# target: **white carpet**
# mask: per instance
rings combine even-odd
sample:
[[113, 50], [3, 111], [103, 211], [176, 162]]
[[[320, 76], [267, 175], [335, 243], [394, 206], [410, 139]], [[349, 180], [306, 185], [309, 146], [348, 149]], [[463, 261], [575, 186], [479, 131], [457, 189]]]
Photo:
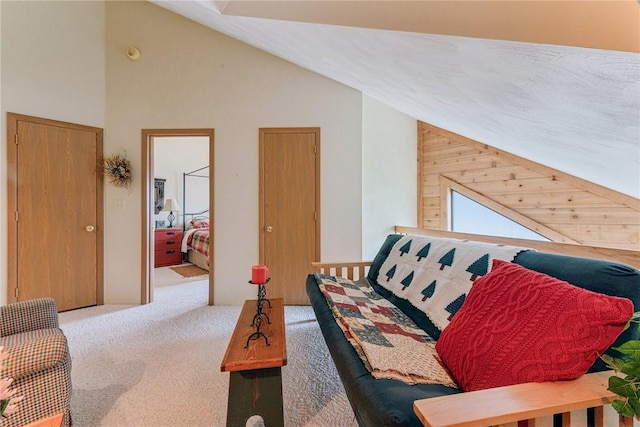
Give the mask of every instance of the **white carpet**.
[[[241, 307], [207, 306], [207, 282], [190, 278], [173, 281], [176, 285], [157, 286], [163, 281], [156, 276], [155, 302], [142, 306], [125, 306], [107, 305], [60, 313], [61, 327], [68, 338], [72, 357], [72, 412], [75, 427], [112, 426], [157, 427], [168, 426], [225, 426], [229, 374], [220, 372], [219, 367]], [[286, 427], [354, 427], [356, 423], [311, 308], [286, 306], [285, 310], [288, 364], [283, 369], [283, 390], [285, 423]]]

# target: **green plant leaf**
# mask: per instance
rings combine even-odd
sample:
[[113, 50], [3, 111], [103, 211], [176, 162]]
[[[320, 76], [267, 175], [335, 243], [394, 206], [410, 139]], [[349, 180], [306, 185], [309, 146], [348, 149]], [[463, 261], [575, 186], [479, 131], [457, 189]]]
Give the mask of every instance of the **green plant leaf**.
[[614, 370], [616, 371], [620, 371], [625, 362], [624, 360], [619, 358], [615, 358], [606, 354], [604, 354], [600, 356], [600, 357], [603, 361], [609, 368]]
[[626, 379], [615, 376], [610, 376], [608, 383], [608, 390], [609, 390], [618, 395], [624, 397], [636, 397], [636, 393], [635, 389], [630, 381]]
[[636, 418], [640, 417], [640, 399], [637, 397], [633, 397], [635, 398], [630, 398], [628, 399], [628, 403], [631, 407], [633, 411]]
[[620, 400], [614, 400], [612, 403], [612, 407], [621, 415], [627, 417], [634, 417], [634, 413], [633, 409], [630, 404], [626, 401]]
[[632, 323], [638, 323], [638, 331], [640, 331], [640, 312], [635, 312], [627, 323], [623, 329], [623, 331], [625, 331], [630, 327]]
[[640, 362], [637, 360], [625, 359], [625, 363], [623, 365], [620, 369], [621, 372], [631, 377], [636, 377], [636, 378], [640, 377]]
[[640, 356], [640, 340], [629, 340], [618, 347], [612, 348], [615, 350], [627, 355]]
[[627, 401], [617, 400], [613, 400], [611, 404], [614, 409], [621, 415], [628, 417], [633, 417], [634, 413], [633, 408], [629, 405]]

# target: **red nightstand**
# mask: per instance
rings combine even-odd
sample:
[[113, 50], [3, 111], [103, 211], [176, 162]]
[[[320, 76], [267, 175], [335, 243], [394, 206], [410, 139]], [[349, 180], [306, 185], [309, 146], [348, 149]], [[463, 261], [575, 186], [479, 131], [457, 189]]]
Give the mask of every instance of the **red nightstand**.
[[181, 264], [182, 260], [181, 249], [182, 237], [183, 233], [181, 229], [175, 228], [162, 228], [160, 229], [155, 229], [155, 267], [167, 266]]

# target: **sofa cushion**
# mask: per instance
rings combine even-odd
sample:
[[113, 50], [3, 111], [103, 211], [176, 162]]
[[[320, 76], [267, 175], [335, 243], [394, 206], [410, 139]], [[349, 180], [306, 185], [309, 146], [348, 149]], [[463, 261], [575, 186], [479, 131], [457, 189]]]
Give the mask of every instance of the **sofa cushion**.
[[[422, 323], [413, 320], [433, 337], [437, 338], [442, 330], [446, 328], [453, 316], [461, 306], [474, 280], [489, 272], [492, 259], [511, 260], [520, 252], [527, 248], [417, 235], [405, 235], [395, 241], [385, 258], [377, 269], [377, 275], [373, 277], [378, 288], [384, 288], [384, 297], [395, 296], [394, 303], [399, 299], [407, 301], [408, 305], [400, 308], [408, 315], [412, 312], [419, 312], [430, 321]], [[370, 270], [369, 278], [373, 278]]]
[[[554, 277], [585, 289], [612, 296], [618, 296], [630, 299], [633, 303], [636, 311], [640, 311], [640, 270], [630, 266], [606, 260], [562, 255], [531, 251], [526, 251], [517, 255], [513, 262], [528, 268]], [[627, 341], [640, 339], [640, 331], [636, 328], [628, 328], [619, 336], [606, 353], [613, 357], [622, 356], [614, 348]], [[609, 369], [599, 357], [590, 370], [590, 372], [601, 371]]]
[[467, 391], [496, 387], [526, 382], [536, 382], [574, 379], [587, 372], [594, 362], [617, 338], [633, 314], [633, 303], [626, 298], [612, 297], [580, 288], [552, 277], [509, 262], [494, 259], [492, 271], [475, 282], [464, 304], [441, 335], [436, 347], [444, 363], [462, 388]]

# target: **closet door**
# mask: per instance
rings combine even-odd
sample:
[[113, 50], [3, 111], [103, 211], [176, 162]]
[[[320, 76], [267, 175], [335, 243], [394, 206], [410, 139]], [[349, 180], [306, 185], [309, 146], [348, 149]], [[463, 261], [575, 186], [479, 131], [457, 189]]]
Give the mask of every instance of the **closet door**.
[[15, 148], [8, 151], [12, 161], [14, 181], [9, 183], [10, 209], [14, 210], [15, 222], [10, 234], [9, 267], [10, 272], [9, 301], [21, 301], [42, 297], [54, 297], [60, 311], [95, 305], [102, 302], [102, 240], [102, 173], [98, 171], [102, 152], [102, 129], [23, 116], [9, 115]]
[[320, 253], [319, 182], [319, 150], [320, 128], [288, 128], [284, 129], [260, 129], [260, 136], [260, 261], [268, 266], [271, 279], [267, 287], [269, 297], [283, 297], [286, 305], [304, 305], [309, 303], [305, 290], [305, 280], [311, 269], [311, 262], [319, 260]]

